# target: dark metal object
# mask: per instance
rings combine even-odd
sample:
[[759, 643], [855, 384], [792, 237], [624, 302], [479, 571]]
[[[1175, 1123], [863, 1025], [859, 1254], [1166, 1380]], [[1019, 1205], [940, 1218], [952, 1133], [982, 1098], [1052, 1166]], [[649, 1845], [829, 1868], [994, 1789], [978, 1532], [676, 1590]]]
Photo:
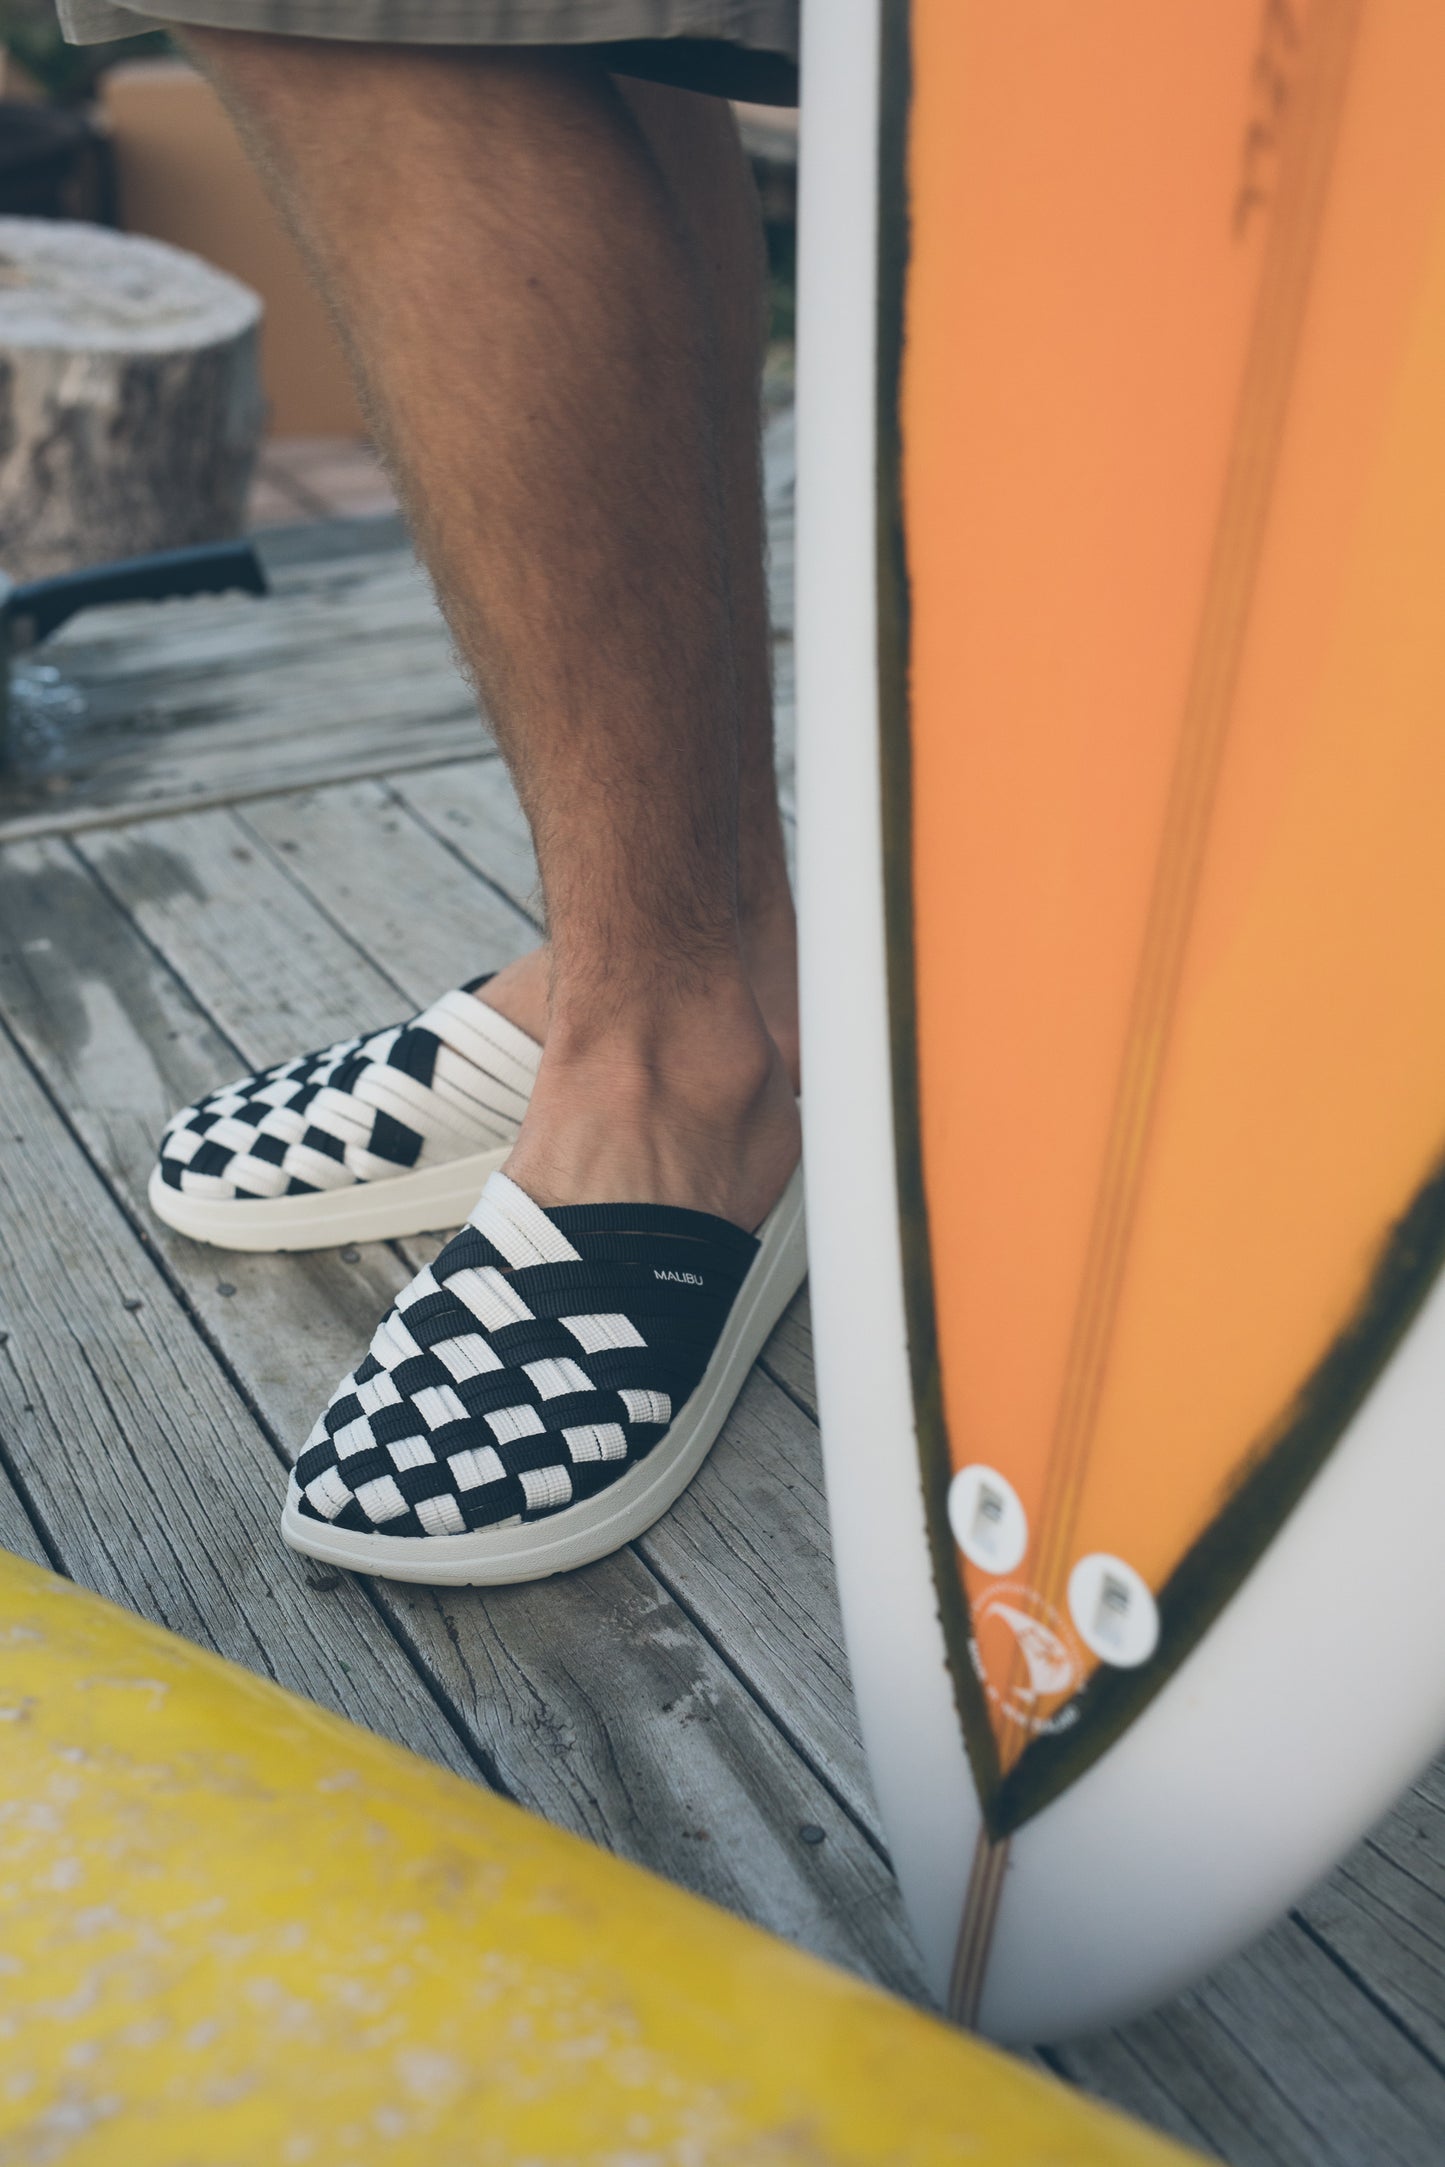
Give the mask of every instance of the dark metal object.
[[12, 583], [0, 572], [0, 770], [8, 765], [10, 658], [39, 644], [75, 614], [88, 607], [135, 600], [155, 600], [237, 590], [260, 596], [269, 591], [266, 577], [253, 545], [242, 540], [166, 551], [24, 583]]
[[11, 100], [0, 100], [0, 215], [52, 218], [78, 218], [113, 227], [117, 222], [114, 148], [108, 134], [84, 110]]

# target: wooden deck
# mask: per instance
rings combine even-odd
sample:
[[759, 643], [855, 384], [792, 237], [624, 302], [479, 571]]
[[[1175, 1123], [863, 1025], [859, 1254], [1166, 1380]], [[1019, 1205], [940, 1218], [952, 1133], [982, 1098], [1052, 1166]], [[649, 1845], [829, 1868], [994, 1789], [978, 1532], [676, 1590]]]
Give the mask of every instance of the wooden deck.
[[[918, 1979], [856, 1733], [827, 1542], [805, 1295], [777, 1331], [701, 1476], [672, 1513], [631, 1550], [564, 1580], [495, 1592], [420, 1590], [302, 1567], [275, 1536], [283, 1466], [392, 1295], [435, 1244], [410, 1243], [289, 1258], [232, 1256], [188, 1243], [152, 1222], [143, 1199], [158, 1129], [174, 1106], [247, 1067], [390, 1020], [535, 938], [532, 858], [518, 810], [397, 529], [383, 522], [310, 526], [270, 539], [276, 594], [89, 615], [61, 634], [23, 688], [28, 769], [0, 791], [0, 1541], [844, 1965], [913, 1995]], [[1288, 1921], [1173, 2007], [1126, 2030], [1044, 2056], [1057, 2071], [1239, 2167], [1436, 2167], [1445, 2157], [1445, 1769], [1437, 1769]], [[791, 817], [790, 416], [780, 408], [769, 429], [784, 802]]]

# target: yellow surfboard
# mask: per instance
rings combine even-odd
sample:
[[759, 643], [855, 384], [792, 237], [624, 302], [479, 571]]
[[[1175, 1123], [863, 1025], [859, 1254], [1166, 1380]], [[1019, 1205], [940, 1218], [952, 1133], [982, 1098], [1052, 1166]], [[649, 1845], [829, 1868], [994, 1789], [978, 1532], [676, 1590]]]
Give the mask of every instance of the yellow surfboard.
[[[1327, 1865], [1445, 1736], [1445, 1620], [1437, 1573], [1445, 1332], [1436, 1292], [1445, 1232], [1445, 284], [1445, 13], [1429, 0], [890, 0], [850, 3], [813, 47], [823, 93], [878, 145], [868, 281], [832, 253], [804, 294], [802, 500], [800, 642], [806, 982], [821, 989], [843, 880], [851, 882], [874, 1067], [857, 1058], [859, 1013], [814, 992], [808, 1060], [815, 1319], [844, 1596], [873, 1762], [933, 1960], [959, 2011], [1005, 2033], [1052, 2034], [1139, 2007], [1245, 1936]], [[867, 386], [830, 394], [808, 370], [808, 311], [844, 313], [868, 355]], [[867, 585], [872, 602], [844, 699], [835, 625]], [[816, 121], [812, 246], [829, 211], [828, 125]], [[842, 741], [856, 763], [842, 836], [827, 839]], [[879, 1156], [861, 1183], [834, 1176], [845, 1134]], [[943, 1659], [948, 1691], [899, 1684]], [[876, 1368], [863, 1436], [859, 1369]]]
[[192, 2167], [197, 2161], [302, 2167], [574, 2167], [589, 2161], [873, 2167], [968, 2161], [975, 2167], [1185, 2167], [1192, 2156], [915, 2012], [398, 1749], [39, 1570], [0, 1553], [0, 2033], [4, 2039], [0, 2157], [87, 2167]]

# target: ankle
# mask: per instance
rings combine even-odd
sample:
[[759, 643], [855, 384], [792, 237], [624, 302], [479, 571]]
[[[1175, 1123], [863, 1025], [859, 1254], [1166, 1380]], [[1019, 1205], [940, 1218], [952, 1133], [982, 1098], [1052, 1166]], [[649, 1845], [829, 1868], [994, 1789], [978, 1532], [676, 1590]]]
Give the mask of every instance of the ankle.
[[638, 1101], [693, 1100], [703, 1104], [748, 1101], [766, 1089], [778, 1057], [751, 985], [742, 970], [721, 975], [703, 988], [650, 984], [623, 1004], [569, 1000], [563, 993], [554, 999], [547, 1041], [548, 1064], [554, 1075], [606, 1077]]
[[741, 990], [702, 1003], [676, 998], [632, 1006], [603, 1019], [588, 1011], [555, 1013], [533, 1095], [507, 1170], [537, 1202], [654, 1202], [702, 1209], [752, 1229], [776, 1201], [797, 1161], [800, 1144], [794, 1091], [745, 979]]
[[[792, 897], [784, 881], [750, 911], [742, 926], [742, 975], [726, 974], [729, 988], [724, 996], [713, 985], [658, 998], [652, 1021], [643, 1024], [631, 1010], [617, 1017], [620, 1042], [632, 1042], [632, 1057], [650, 1063], [660, 1042], [667, 1050], [680, 1033], [693, 1040], [698, 1034], [694, 1009], [701, 1015], [705, 1039], [711, 1011], [725, 1019], [716, 1035], [740, 1046], [748, 1030], [745, 1012], [749, 997], [780, 1054], [796, 1094], [799, 1054], [796, 931]], [[539, 1043], [552, 1042], [560, 1030], [570, 1058], [584, 1058], [592, 1042], [616, 1044], [611, 1028], [598, 1022], [610, 1014], [605, 1000], [563, 1002], [558, 1022], [549, 1017], [551, 960], [544, 945], [505, 965], [477, 991], [477, 997]]]

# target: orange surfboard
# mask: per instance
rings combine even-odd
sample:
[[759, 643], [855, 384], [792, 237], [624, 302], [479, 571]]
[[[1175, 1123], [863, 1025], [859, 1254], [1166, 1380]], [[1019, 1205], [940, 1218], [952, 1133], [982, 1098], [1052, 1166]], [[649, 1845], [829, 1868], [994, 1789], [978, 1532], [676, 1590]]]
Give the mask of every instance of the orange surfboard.
[[[1432, 1309], [1445, 1241], [1445, 317], [1445, 13], [1427, 0], [877, 0], [848, 5], [814, 40], [809, 96], [875, 125], [876, 251], [865, 281], [827, 243], [828, 111], [815, 112], [803, 242], [821, 256], [804, 288], [799, 642], [810, 1210], [824, 1426], [847, 1618], [871, 1756], [913, 1904], [954, 2009], [1009, 2035], [1054, 2033], [1138, 2007], [1244, 1937], [1333, 1859], [1445, 1735], [1445, 1619], [1428, 1560], [1438, 1544], [1445, 1323]], [[809, 374], [809, 307], [867, 339], [867, 399]], [[861, 1434], [868, 1242], [881, 1244], [890, 1345]], [[851, 880], [851, 944], [877, 964], [835, 1002], [836, 899]], [[845, 691], [836, 620], [850, 580], [872, 596]], [[932, 1729], [926, 1810], [899, 1706]], [[844, 835], [828, 839], [842, 739], [853, 762]], [[835, 1173], [845, 1136], [878, 1160], [862, 1184]], [[940, 1662], [946, 1692], [900, 1685]], [[1363, 1668], [1372, 1709], [1337, 1697]], [[905, 1492], [884, 1535], [877, 1491]]]

